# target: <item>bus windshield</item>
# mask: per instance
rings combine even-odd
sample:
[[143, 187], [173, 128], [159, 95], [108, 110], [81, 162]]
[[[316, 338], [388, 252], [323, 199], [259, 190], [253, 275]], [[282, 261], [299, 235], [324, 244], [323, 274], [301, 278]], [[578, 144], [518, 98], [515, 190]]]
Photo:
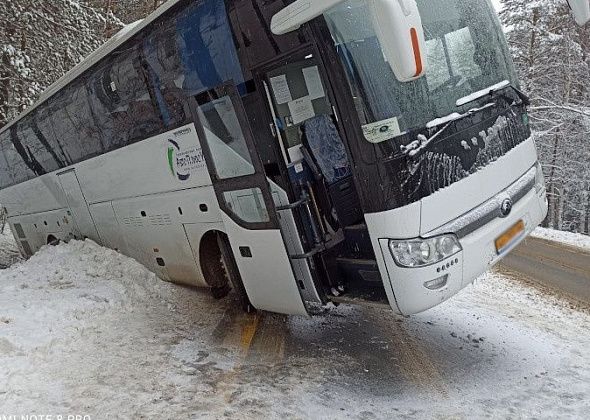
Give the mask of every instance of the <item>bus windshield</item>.
[[[456, 106], [456, 100], [506, 80], [516, 85], [517, 81], [511, 59], [495, 11], [489, 1], [455, 0], [417, 0], [425, 33], [427, 70], [426, 76], [411, 82], [398, 82], [383, 54], [373, 26], [367, 0], [347, 0], [324, 14], [349, 81], [365, 138], [372, 143], [378, 143], [395, 137], [410, 130], [423, 127], [433, 120], [463, 110]], [[470, 103], [465, 110], [475, 105]]]

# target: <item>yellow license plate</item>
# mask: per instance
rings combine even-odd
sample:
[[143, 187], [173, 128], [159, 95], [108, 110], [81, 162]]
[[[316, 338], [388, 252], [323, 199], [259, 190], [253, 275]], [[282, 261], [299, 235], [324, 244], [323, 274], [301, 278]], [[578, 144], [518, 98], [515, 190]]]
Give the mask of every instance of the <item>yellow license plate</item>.
[[518, 222], [511, 227], [496, 239], [495, 242], [496, 249], [499, 254], [505, 250], [517, 239], [524, 233], [525, 229], [525, 225], [523, 220], [519, 220]]

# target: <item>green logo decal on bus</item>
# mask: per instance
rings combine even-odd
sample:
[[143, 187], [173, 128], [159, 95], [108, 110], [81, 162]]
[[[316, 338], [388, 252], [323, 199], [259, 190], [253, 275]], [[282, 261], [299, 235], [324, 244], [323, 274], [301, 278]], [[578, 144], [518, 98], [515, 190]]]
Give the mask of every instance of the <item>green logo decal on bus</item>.
[[174, 153], [175, 149], [169, 146], [167, 156], [168, 154], [168, 161], [169, 165], [172, 175], [175, 175], [174, 166]]

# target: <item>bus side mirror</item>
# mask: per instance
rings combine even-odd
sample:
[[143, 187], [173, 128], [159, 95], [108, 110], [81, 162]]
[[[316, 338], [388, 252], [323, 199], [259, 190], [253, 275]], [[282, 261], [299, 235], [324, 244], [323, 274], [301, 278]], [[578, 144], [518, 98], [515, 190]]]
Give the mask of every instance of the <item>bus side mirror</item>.
[[590, 0], [567, 0], [571, 9], [575, 19], [578, 25], [582, 26], [590, 21]]
[[392, 69], [397, 79], [401, 82], [408, 82], [423, 76], [425, 72], [425, 63], [424, 54], [426, 50], [424, 33], [420, 14], [415, 0], [368, 0], [370, 7], [374, 28], [383, 51], [384, 57]]
[[[377, 37], [381, 45], [384, 57], [391, 67], [397, 79], [402, 82], [412, 81], [424, 75], [426, 65], [424, 57], [425, 47], [425, 39], [420, 14], [415, 0], [365, 0], [371, 12], [371, 17]], [[281, 35], [297, 29], [303, 24], [317, 17], [346, 0], [297, 0], [273, 16], [271, 23], [271, 31], [276, 35]]]

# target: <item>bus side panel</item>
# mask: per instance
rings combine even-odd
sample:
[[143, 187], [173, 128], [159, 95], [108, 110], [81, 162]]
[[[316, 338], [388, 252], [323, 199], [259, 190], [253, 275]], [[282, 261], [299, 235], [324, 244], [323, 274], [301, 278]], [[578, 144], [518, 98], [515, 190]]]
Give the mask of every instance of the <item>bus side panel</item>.
[[53, 238], [65, 241], [73, 237], [75, 225], [67, 209], [61, 209], [52, 211], [28, 215], [16, 216], [12, 216], [8, 218], [11, 230], [24, 255], [29, 256], [38, 251], [44, 245], [48, 244], [48, 239]]
[[[194, 123], [127, 146], [62, 169], [60, 173], [68, 169], [75, 169], [78, 180], [88, 204], [102, 202], [131, 197], [211, 185], [211, 181], [201, 149]], [[0, 202], [8, 211], [9, 215], [33, 214], [68, 207], [67, 201], [55, 171], [0, 191]]]
[[171, 191], [211, 185], [211, 180], [206, 165], [194, 124], [190, 124], [180, 128], [142, 141], [77, 164], [76, 173], [89, 204]]
[[[221, 218], [212, 186], [181, 191], [113, 201], [112, 205], [116, 218], [110, 221], [102, 220], [99, 227], [100, 232], [111, 232], [110, 241], [117, 241], [119, 249], [124, 249], [125, 253], [141, 262], [163, 279], [169, 281], [197, 286], [207, 286], [198, 259], [198, 248], [202, 235], [209, 230], [219, 230]], [[119, 229], [120, 233], [119, 237], [113, 236], [114, 229]], [[188, 231], [184, 229], [188, 224], [194, 226]], [[91, 208], [93, 212], [97, 208], [94, 204]], [[201, 232], [197, 236], [194, 232]]]
[[125, 244], [120, 225], [115, 213], [112, 202], [107, 202], [103, 203], [100, 203], [89, 206], [90, 211], [101, 239], [101, 245], [118, 251], [127, 255], [128, 253], [126, 249]]
[[39, 213], [68, 207], [63, 190], [54, 172], [7, 188], [0, 191], [0, 204], [6, 208], [10, 216]]

